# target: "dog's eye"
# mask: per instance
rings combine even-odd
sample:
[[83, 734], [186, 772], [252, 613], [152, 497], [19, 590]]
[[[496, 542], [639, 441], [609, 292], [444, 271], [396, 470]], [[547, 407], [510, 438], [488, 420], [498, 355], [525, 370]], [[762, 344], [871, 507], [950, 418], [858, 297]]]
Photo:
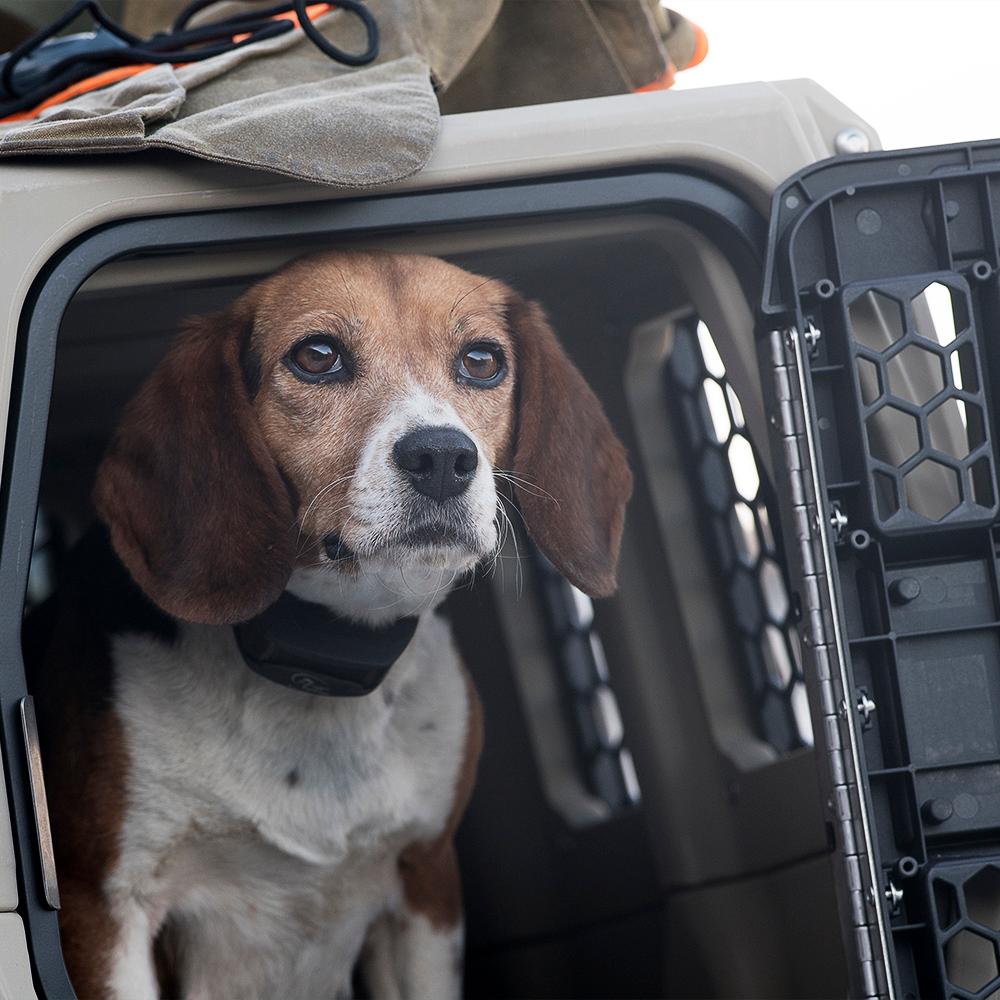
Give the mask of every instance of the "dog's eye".
[[286, 364], [295, 375], [309, 381], [336, 375], [345, 371], [344, 352], [335, 340], [327, 336], [313, 335], [294, 345], [286, 357]]
[[504, 357], [499, 347], [488, 344], [473, 344], [464, 348], [459, 360], [458, 371], [460, 378], [465, 381], [481, 385], [492, 385], [499, 382], [504, 372]]

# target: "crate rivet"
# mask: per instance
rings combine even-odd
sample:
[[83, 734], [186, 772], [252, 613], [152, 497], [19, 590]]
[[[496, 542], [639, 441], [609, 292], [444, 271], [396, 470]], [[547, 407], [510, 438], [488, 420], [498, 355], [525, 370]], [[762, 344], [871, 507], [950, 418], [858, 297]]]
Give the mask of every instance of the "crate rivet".
[[936, 825], [943, 823], [951, 819], [954, 813], [954, 806], [950, 800], [943, 798], [933, 798], [925, 801], [921, 807], [921, 814], [926, 822]]
[[832, 298], [836, 290], [836, 286], [834, 282], [826, 277], [817, 281], [814, 286], [814, 290], [819, 297], [823, 299], [828, 299]]
[[871, 537], [868, 532], [862, 529], [855, 529], [850, 536], [850, 542], [853, 548], [858, 551], [863, 551], [868, 548], [871, 542]]
[[889, 595], [891, 603], [898, 606], [908, 604], [920, 596], [921, 592], [921, 586], [918, 578], [906, 576], [896, 579], [890, 584]]
[[896, 863], [896, 872], [902, 878], [906, 879], [914, 877], [917, 873], [919, 869], [919, 864], [916, 858], [906, 855], [899, 858]]
[[865, 153], [869, 151], [871, 147], [870, 140], [867, 134], [859, 128], [854, 126], [849, 126], [839, 131], [834, 138], [834, 149], [836, 153], [843, 155]]
[[950, 221], [958, 217], [960, 213], [960, 206], [958, 202], [952, 199], [947, 199], [944, 204], [944, 211], [946, 219]]
[[980, 281], [984, 281], [990, 278], [993, 272], [992, 266], [986, 260], [978, 260], [973, 264], [971, 269], [973, 277]]

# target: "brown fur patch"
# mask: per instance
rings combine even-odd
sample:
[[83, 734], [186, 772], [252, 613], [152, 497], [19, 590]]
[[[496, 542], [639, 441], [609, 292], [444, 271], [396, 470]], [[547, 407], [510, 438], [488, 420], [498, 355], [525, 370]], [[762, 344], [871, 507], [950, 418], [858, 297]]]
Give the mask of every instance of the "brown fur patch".
[[436, 929], [443, 929], [455, 927], [461, 918], [461, 886], [453, 839], [474, 788], [476, 771], [483, 743], [483, 716], [481, 702], [471, 678], [465, 674], [468, 703], [467, 728], [462, 760], [457, 778], [452, 808], [442, 833], [432, 841], [411, 844], [400, 855], [399, 868], [406, 904], [412, 912], [424, 915]]
[[599, 401], [560, 346], [540, 307], [512, 294], [508, 307], [519, 360], [518, 419], [513, 464], [518, 478], [514, 487], [530, 536], [568, 580], [590, 596], [606, 596], [614, 591], [626, 503], [631, 495], [633, 481], [625, 450], [613, 431]]
[[61, 901], [59, 916], [63, 954], [75, 990], [82, 999], [106, 996], [112, 953], [119, 932], [104, 890], [105, 879], [119, 862], [119, 834], [125, 817], [128, 758], [122, 725], [112, 707], [112, 670], [108, 638], [97, 629], [95, 609], [87, 590], [94, 591], [93, 581], [70, 579], [56, 603], [44, 606], [29, 617], [24, 636], [25, 657], [36, 705]]
[[250, 403], [240, 361], [241, 331], [249, 319], [252, 299], [246, 297], [228, 311], [192, 323], [130, 403], [99, 470], [94, 494], [95, 506], [109, 528], [116, 551], [142, 589], [165, 611], [187, 621], [216, 624], [245, 620], [271, 604], [283, 590], [290, 572], [294, 548], [294, 515], [287, 487], [262, 437]]

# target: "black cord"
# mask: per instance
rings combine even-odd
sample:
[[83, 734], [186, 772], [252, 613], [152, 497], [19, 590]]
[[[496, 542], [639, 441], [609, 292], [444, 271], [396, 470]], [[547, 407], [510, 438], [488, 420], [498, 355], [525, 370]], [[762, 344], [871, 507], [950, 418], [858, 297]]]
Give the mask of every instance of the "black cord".
[[0, 88], [7, 94], [18, 97], [18, 92], [13, 83], [13, 72], [19, 62], [85, 12], [89, 12], [95, 21], [115, 36], [129, 44], [139, 44], [142, 40], [124, 29], [107, 15], [96, 0], [76, 0], [72, 7], [46, 27], [22, 42], [11, 51], [0, 70]]
[[[29, 94], [7, 91], [14, 98], [34, 96], [35, 91], [42, 89], [54, 93], [63, 86], [52, 89], [53, 80], [65, 80], [65, 73], [73, 68], [89, 63], [99, 63], [109, 67], [141, 63], [157, 64], [200, 61], [294, 30], [290, 21], [273, 21], [239, 42], [229, 42], [182, 51], [161, 51], [145, 46], [126, 45], [113, 50], [93, 53], [78, 52], [54, 63], [47, 69], [44, 82], [39, 84]], [[76, 79], [82, 78], [77, 74]]]
[[321, 51], [332, 59], [350, 66], [361, 66], [372, 62], [377, 58], [379, 50], [379, 32], [377, 22], [369, 9], [360, 0], [337, 0], [335, 6], [340, 9], [354, 13], [362, 22], [366, 29], [367, 41], [367, 48], [359, 55], [347, 53], [331, 43], [316, 27], [306, 13], [306, 0], [293, 0], [293, 5], [305, 34]]
[[[258, 18], [265, 19], [285, 13], [291, 8], [291, 0], [286, 1], [261, 10], [251, 10], [233, 14], [222, 23], [228, 24]], [[180, 32], [184, 30], [192, 17], [201, 11], [221, 1], [219, 0], [193, 0], [178, 13], [171, 27], [171, 32]]]
[[[218, 25], [235, 26], [243, 21], [272, 18], [294, 10], [304, 33], [322, 52], [334, 60], [350, 66], [358, 66], [367, 64], [377, 59], [380, 43], [378, 24], [370, 10], [360, 0], [334, 0], [332, 7], [354, 13], [362, 22], [366, 30], [367, 48], [360, 54], [347, 53], [331, 43], [315, 26], [305, 10], [310, 0], [293, 0], [260, 10], [247, 11], [207, 27], [214, 27]], [[174, 32], [183, 31], [193, 16], [220, 1], [218, 0], [192, 0], [177, 16], [172, 26]]]
[[[307, 0], [295, 0], [248, 12], [193, 28], [185, 28], [192, 17], [220, 0], [194, 0], [185, 7], [175, 20], [171, 31], [158, 33], [145, 41], [125, 30], [105, 13], [97, 0], [78, 0], [71, 9], [11, 51], [0, 69], [0, 93], [15, 100], [16, 109], [4, 108], [6, 113], [24, 109], [83, 77], [72, 73], [70, 69], [92, 63], [108, 65], [126, 65], [130, 63], [177, 63], [201, 61], [294, 30], [294, 23], [279, 16], [294, 10], [305, 35], [329, 58], [349, 66], [361, 66], [373, 61], [379, 52], [379, 30], [373, 14], [358, 0], [337, 0], [336, 7], [355, 14], [366, 29], [367, 47], [361, 54], [348, 53], [331, 43], [314, 25], [306, 12]], [[76, 53], [47, 67], [43, 81], [26, 93], [19, 92], [14, 82], [14, 73], [19, 63], [84, 12], [89, 12], [95, 21], [126, 44], [116, 50], [92, 54]], [[232, 41], [233, 33], [247, 34], [241, 41]], [[221, 38], [226, 41], [211, 44]]]

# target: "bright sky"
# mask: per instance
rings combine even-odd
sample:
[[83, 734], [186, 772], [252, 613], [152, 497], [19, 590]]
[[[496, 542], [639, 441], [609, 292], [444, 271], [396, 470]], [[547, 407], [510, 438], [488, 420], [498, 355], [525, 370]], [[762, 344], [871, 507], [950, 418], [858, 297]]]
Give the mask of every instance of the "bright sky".
[[978, 139], [1000, 138], [1000, 0], [669, 0], [669, 5], [702, 26], [708, 34], [710, 51], [704, 64], [678, 76], [677, 90], [751, 81], [808, 77], [823, 85], [876, 129], [885, 148], [899, 148]]

